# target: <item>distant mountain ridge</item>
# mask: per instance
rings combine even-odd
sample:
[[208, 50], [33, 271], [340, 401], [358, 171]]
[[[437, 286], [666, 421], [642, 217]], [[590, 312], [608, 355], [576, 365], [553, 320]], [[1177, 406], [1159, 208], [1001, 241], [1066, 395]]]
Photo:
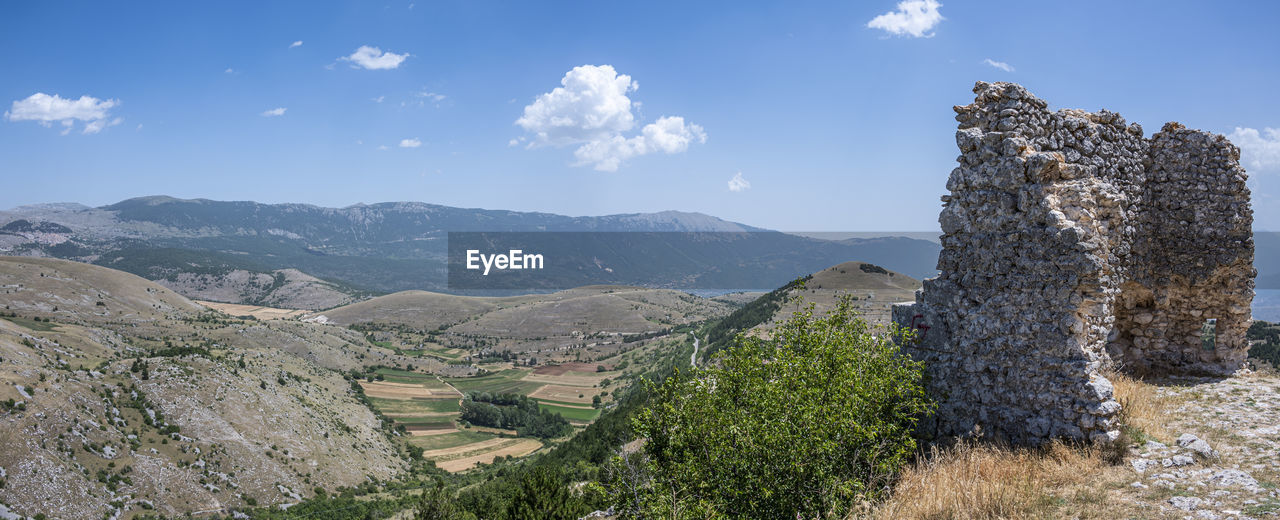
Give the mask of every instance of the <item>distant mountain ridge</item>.
[[[384, 293], [413, 289], [446, 290], [446, 240], [449, 232], [474, 231], [724, 232], [745, 234], [726, 246], [724, 260], [701, 259], [665, 265], [661, 255], [646, 259], [654, 287], [673, 287], [689, 277], [691, 269], [719, 273], [734, 265], [744, 274], [726, 278], [727, 288], [766, 288], [781, 285], [790, 279], [848, 260], [873, 262], [921, 279], [933, 273], [938, 246], [927, 241], [902, 238], [849, 239], [839, 242], [789, 235], [696, 213], [672, 211], [576, 217], [548, 213], [462, 208], [417, 202], [391, 202], [332, 208], [296, 203], [273, 204], [147, 196], [95, 208], [73, 203], [35, 204], [0, 212], [0, 227], [22, 220], [21, 226], [60, 231], [53, 233], [0, 233], [0, 254], [58, 257], [109, 266], [156, 280], [199, 280], [200, 287], [221, 287], [220, 277], [234, 276], [239, 279], [291, 268], [348, 290]], [[281, 305], [291, 303], [256, 294], [255, 299]], [[169, 283], [179, 290], [198, 285]], [[338, 301], [331, 295], [311, 301]]]

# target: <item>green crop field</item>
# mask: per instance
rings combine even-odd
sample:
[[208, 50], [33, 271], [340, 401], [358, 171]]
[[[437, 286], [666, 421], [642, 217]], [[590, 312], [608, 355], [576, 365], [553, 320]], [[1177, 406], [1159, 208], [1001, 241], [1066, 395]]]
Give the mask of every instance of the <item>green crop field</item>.
[[4, 319], [30, 330], [45, 332], [55, 330], [55, 326], [48, 322], [38, 322], [28, 318], [18, 317], [4, 317]]
[[594, 420], [599, 414], [601, 410], [595, 409], [572, 408], [540, 403], [540, 408], [554, 413], [558, 413], [570, 421], [587, 422]]
[[591, 406], [587, 403], [579, 403], [553, 400], [541, 398], [535, 398], [541, 404], [545, 404], [554, 406], [573, 407], [586, 407]]
[[430, 450], [450, 448], [483, 441], [493, 438], [493, 434], [468, 430], [463, 430], [456, 433], [426, 436], [415, 436], [409, 440], [410, 443], [426, 450]]
[[528, 371], [517, 369], [510, 369], [493, 374], [478, 377], [462, 378], [451, 378], [447, 381], [462, 392], [488, 392], [493, 394], [510, 393], [525, 395], [544, 385], [544, 383], [521, 381]]
[[419, 400], [391, 399], [370, 397], [368, 401], [382, 413], [399, 414], [430, 413], [454, 413], [460, 411], [457, 399]]
[[384, 380], [392, 382], [401, 383], [420, 384], [429, 389], [438, 390], [446, 389], [449, 387], [442, 383], [433, 375], [389, 368], [378, 368], [375, 373], [383, 376]]

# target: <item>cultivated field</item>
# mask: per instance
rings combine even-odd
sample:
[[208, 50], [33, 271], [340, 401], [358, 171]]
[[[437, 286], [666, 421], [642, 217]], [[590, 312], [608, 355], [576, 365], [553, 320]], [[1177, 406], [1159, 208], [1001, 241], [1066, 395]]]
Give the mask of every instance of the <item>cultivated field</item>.
[[192, 300], [206, 307], [234, 316], [251, 316], [260, 320], [289, 319], [309, 314], [311, 312], [306, 310], [275, 308], [260, 306], [224, 303], [198, 300]]
[[597, 372], [598, 365], [592, 362], [537, 367], [510, 367], [477, 377], [438, 379], [430, 374], [383, 368], [375, 372], [383, 380], [359, 382], [371, 404], [411, 435], [408, 442], [424, 450], [424, 457], [434, 461], [440, 468], [453, 472], [463, 471], [508, 455], [520, 457], [533, 453], [544, 445], [542, 441], [530, 438], [516, 438], [517, 431], [475, 426], [459, 428], [456, 421], [460, 415], [459, 402], [464, 393], [519, 394], [538, 399], [541, 408], [560, 414], [575, 425], [584, 426], [597, 418], [601, 411], [591, 406], [592, 398], [602, 393], [601, 382], [606, 379], [620, 377], [620, 372]]
[[543, 443], [535, 439], [504, 439], [504, 443], [490, 446], [478, 452], [467, 450], [470, 445], [465, 445], [448, 451], [450, 455], [441, 455], [442, 460], [437, 462], [437, 466], [449, 472], [457, 472], [469, 469], [480, 463], [491, 463], [495, 458], [508, 456], [521, 457], [531, 454], [543, 447]]

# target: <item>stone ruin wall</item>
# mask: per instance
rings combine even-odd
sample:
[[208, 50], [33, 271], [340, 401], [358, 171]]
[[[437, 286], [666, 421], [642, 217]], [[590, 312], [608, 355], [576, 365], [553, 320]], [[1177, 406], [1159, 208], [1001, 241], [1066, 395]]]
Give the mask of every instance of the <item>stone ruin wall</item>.
[[[1115, 368], [1142, 373], [1227, 373], [1239, 367], [1245, 356], [1254, 278], [1251, 209], [1238, 149], [1222, 137], [1170, 123], [1148, 140], [1140, 127], [1109, 111], [1047, 110], [1047, 104], [1016, 84], [978, 82], [973, 104], [957, 108], [959, 161], [948, 180], [939, 221], [943, 232], [938, 277], [926, 280], [914, 303], [894, 306], [894, 322], [917, 331], [917, 339], [906, 349], [925, 363], [931, 391], [940, 403], [937, 415], [925, 427], [937, 435], [979, 435], [1032, 445], [1051, 438], [1110, 440], [1117, 435], [1115, 419], [1121, 408], [1102, 369]], [[1210, 351], [1201, 344], [1201, 327], [1207, 317], [1218, 319], [1216, 344]]]

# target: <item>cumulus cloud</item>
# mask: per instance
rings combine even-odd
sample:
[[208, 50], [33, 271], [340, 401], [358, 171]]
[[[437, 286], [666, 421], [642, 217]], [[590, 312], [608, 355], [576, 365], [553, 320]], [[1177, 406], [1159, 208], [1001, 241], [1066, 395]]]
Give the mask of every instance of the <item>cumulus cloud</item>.
[[414, 148], [421, 147], [422, 143], [419, 139], [415, 138], [410, 138], [406, 139], [402, 139], [399, 144], [399, 147], [406, 148]]
[[276, 117], [284, 115], [287, 109], [288, 108], [282, 107], [272, 109], [261, 112], [261, 116], [266, 117]]
[[383, 52], [379, 47], [362, 46], [350, 55], [339, 58], [339, 60], [352, 62], [352, 68], [362, 68], [370, 70], [376, 70], [395, 69], [410, 55], [407, 53], [401, 54], [397, 54], [390, 52]]
[[89, 96], [82, 96], [78, 99], [70, 99], [38, 92], [24, 99], [13, 101], [10, 110], [5, 112], [4, 117], [10, 121], [35, 121], [47, 127], [56, 122], [64, 127], [62, 134], [66, 135], [73, 128], [76, 121], [85, 121], [84, 134], [94, 134], [109, 126], [113, 126], [123, 121], [121, 118], [111, 118], [109, 113], [112, 108], [119, 105], [120, 101], [112, 99], [104, 100]]
[[1014, 72], [1015, 68], [1005, 62], [996, 61], [989, 58], [983, 60], [983, 64], [1002, 70], [1006, 72]]
[[931, 30], [944, 20], [939, 11], [941, 4], [935, 0], [905, 0], [897, 4], [897, 9], [877, 16], [867, 23], [868, 28], [880, 29], [896, 36], [931, 37], [935, 34]]
[[298, 47], [302, 45], [304, 41], [299, 40], [298, 41], [294, 41], [289, 47], [290, 49]]
[[704, 143], [707, 135], [701, 126], [689, 123], [679, 116], [665, 116], [642, 127], [638, 135], [628, 137], [623, 134], [629, 132], [637, 125], [633, 109], [639, 105], [627, 96], [638, 89], [638, 83], [628, 75], [620, 74], [610, 65], [586, 65], [573, 68], [561, 80], [561, 86], [541, 95], [531, 104], [525, 107], [523, 114], [515, 123], [531, 135], [528, 147], [553, 146], [578, 146], [574, 153], [576, 166], [590, 166], [599, 171], [616, 171], [621, 164], [630, 158], [656, 152], [672, 154], [686, 151], [691, 143]]
[[1272, 128], [1265, 128], [1261, 131], [1253, 128], [1244, 128], [1238, 127], [1226, 137], [1233, 143], [1241, 148], [1241, 161], [1247, 170], [1254, 171], [1273, 171], [1280, 170], [1280, 129]]
[[741, 172], [737, 172], [728, 182], [728, 189], [732, 192], [741, 192], [750, 189], [751, 185], [749, 181], [745, 180]]

